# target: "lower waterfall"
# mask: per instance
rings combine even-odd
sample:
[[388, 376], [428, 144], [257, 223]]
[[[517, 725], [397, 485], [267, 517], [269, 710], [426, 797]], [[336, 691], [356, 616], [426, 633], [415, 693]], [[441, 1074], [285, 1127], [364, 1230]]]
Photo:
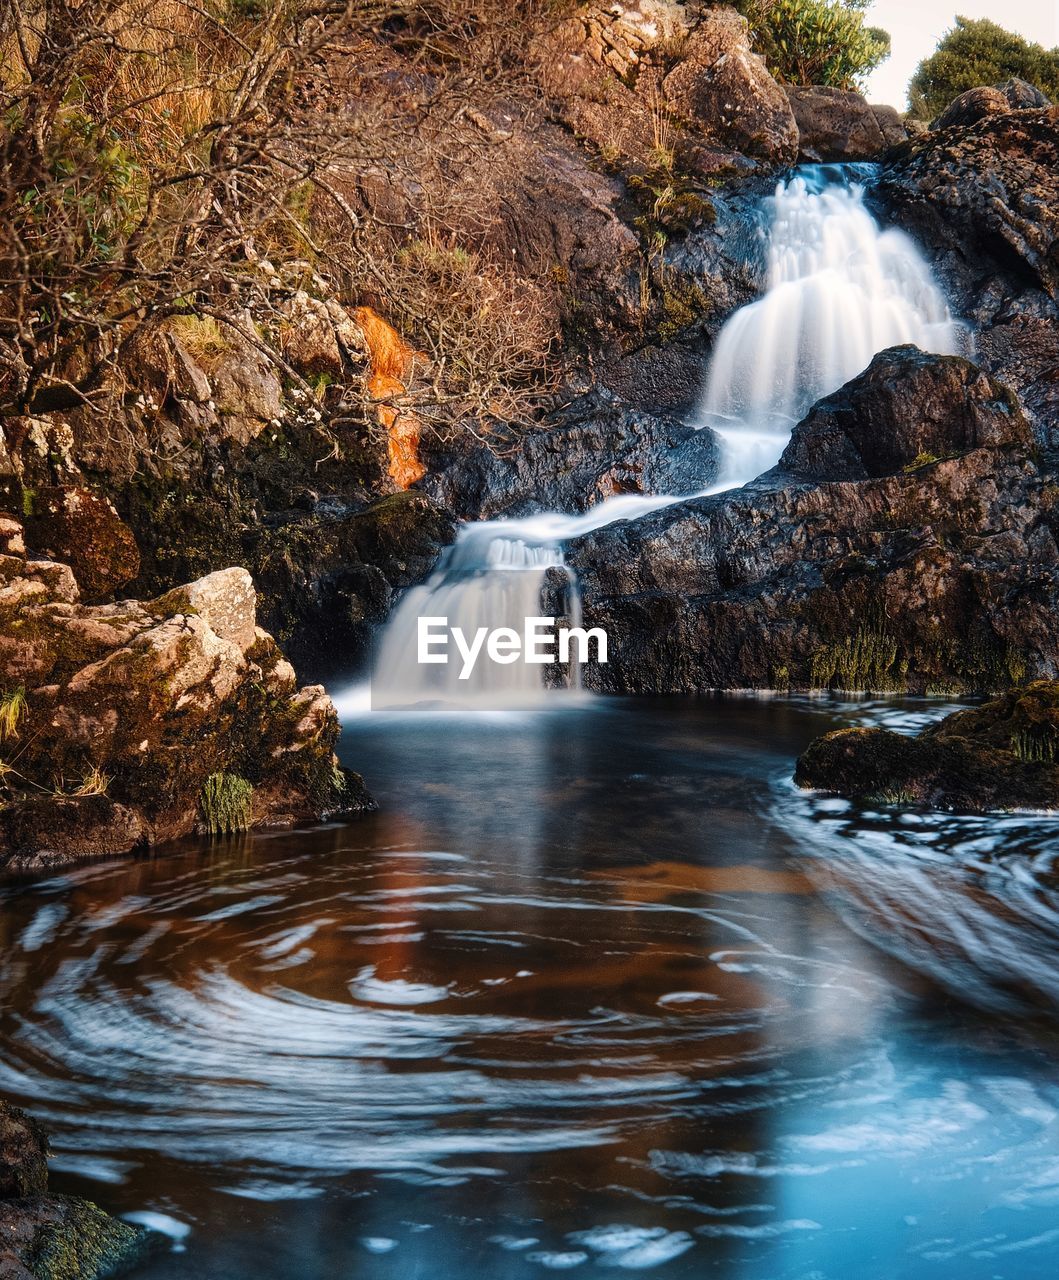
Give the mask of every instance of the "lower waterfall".
[[[467, 678], [461, 678], [459, 663], [425, 664], [418, 660], [419, 618], [441, 616], [470, 635], [480, 628], [522, 630], [526, 618], [541, 614], [549, 571], [564, 573], [564, 542], [615, 520], [632, 519], [678, 501], [741, 486], [776, 463], [795, 425], [814, 402], [865, 369], [876, 352], [904, 342], [944, 355], [959, 352], [963, 336], [914, 241], [896, 228], [881, 229], [864, 203], [864, 187], [836, 166], [811, 166], [780, 183], [764, 209], [767, 226], [767, 285], [762, 297], [736, 311], [725, 323], [715, 343], [697, 425], [714, 431], [722, 445], [717, 483], [700, 494], [634, 495], [607, 499], [580, 516], [551, 512], [520, 519], [502, 519], [465, 525], [429, 580], [405, 594], [383, 632], [371, 684], [371, 706], [376, 709], [441, 703], [472, 708], [541, 704], [557, 693], [546, 685], [539, 665], [479, 662]], [[576, 609], [576, 584], [566, 569], [567, 616]], [[576, 663], [567, 682], [576, 686]]]

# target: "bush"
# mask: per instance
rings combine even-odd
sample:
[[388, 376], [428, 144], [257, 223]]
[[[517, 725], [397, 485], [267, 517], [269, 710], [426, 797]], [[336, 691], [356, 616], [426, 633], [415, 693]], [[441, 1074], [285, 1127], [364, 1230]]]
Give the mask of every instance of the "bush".
[[954, 27], [946, 34], [933, 54], [919, 65], [910, 82], [909, 107], [915, 117], [927, 120], [935, 118], [962, 92], [983, 85], [997, 85], [1012, 77], [1018, 77], [1036, 86], [1054, 100], [1059, 94], [1059, 49], [1048, 50], [1007, 31], [988, 19], [974, 20], [957, 16]]
[[797, 85], [823, 85], [845, 89], [858, 88], [864, 77], [890, 54], [890, 37], [885, 31], [865, 25], [863, 10], [871, 0], [748, 0], [741, 7], [750, 24], [753, 47], [765, 60], [776, 79]]

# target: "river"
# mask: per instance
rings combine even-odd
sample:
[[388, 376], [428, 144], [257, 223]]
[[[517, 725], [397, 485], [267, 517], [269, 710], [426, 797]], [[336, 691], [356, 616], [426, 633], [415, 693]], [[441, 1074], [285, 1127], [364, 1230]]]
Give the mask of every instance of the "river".
[[797, 792], [789, 781], [795, 757], [816, 733], [849, 722], [913, 729], [945, 710], [937, 703], [732, 698], [578, 701], [528, 713], [369, 717], [349, 721], [341, 749], [380, 799], [381, 813], [351, 825], [194, 844], [143, 861], [97, 864], [1, 891], [0, 1091], [41, 1119], [53, 1134], [55, 1185], [164, 1228], [175, 1246], [142, 1269], [149, 1280], [528, 1279], [559, 1271], [646, 1270], [668, 1279], [718, 1275], [728, 1280], [1025, 1280], [1054, 1274], [1059, 1186], [1057, 820], [1015, 816], [980, 819], [861, 807]]

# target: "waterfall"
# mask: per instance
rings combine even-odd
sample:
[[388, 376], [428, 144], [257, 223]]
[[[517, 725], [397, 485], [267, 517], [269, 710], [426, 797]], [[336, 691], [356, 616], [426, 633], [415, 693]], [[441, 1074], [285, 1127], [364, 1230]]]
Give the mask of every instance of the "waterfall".
[[[915, 244], [899, 229], [880, 229], [863, 202], [864, 189], [835, 165], [801, 169], [766, 202], [768, 283], [762, 298], [737, 310], [723, 326], [715, 345], [697, 425], [713, 429], [722, 443], [721, 469], [710, 494], [746, 483], [777, 462], [793, 427], [813, 403], [865, 369], [876, 352], [906, 342], [937, 353], [956, 353], [962, 335]], [[632, 519], [691, 495], [613, 497], [578, 517], [552, 512], [517, 520], [497, 520], [466, 525], [427, 583], [406, 593], [384, 631], [372, 681], [371, 702], [375, 708], [440, 702], [474, 707], [538, 704], [549, 696], [540, 668], [520, 661], [507, 665], [479, 661], [469, 679], [461, 679], [458, 664], [431, 665], [418, 662], [418, 626], [420, 617], [444, 617], [470, 635], [481, 627], [522, 629], [526, 618], [541, 615], [549, 570], [562, 570], [564, 541], [619, 519]], [[568, 613], [576, 607], [576, 584], [568, 576]]]
[[961, 349], [961, 327], [953, 321], [945, 301], [915, 243], [898, 228], [881, 229], [863, 203], [864, 188], [834, 166], [809, 167], [778, 187], [764, 210], [768, 221], [767, 286], [764, 296], [731, 315], [718, 336], [700, 412], [700, 425], [711, 426], [723, 441], [721, 480], [726, 488], [744, 483], [776, 463], [795, 425], [814, 403], [865, 369], [877, 351], [909, 342], [926, 351], [952, 355]]

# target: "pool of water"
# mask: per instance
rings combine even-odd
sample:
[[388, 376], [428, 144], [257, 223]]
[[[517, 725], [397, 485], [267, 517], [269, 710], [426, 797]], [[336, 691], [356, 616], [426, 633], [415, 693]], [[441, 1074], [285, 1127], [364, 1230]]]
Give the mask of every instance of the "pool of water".
[[353, 825], [187, 846], [147, 861], [92, 865], [34, 884], [4, 887], [0, 932], [0, 1091], [37, 1115], [54, 1134], [54, 1184], [166, 1229], [175, 1246], [139, 1273], [154, 1280], [529, 1279], [557, 1272], [648, 1271], [675, 1280], [706, 1275], [743, 1280], [1013, 1280], [1054, 1275], [1059, 1264], [1059, 909], [1057, 820], [1014, 815], [985, 819], [868, 809], [796, 792], [789, 781], [796, 754], [820, 731], [854, 721], [912, 728], [946, 710], [936, 704], [733, 699], [594, 702], [534, 715], [359, 719], [347, 726], [341, 754], [367, 776], [382, 812]]

